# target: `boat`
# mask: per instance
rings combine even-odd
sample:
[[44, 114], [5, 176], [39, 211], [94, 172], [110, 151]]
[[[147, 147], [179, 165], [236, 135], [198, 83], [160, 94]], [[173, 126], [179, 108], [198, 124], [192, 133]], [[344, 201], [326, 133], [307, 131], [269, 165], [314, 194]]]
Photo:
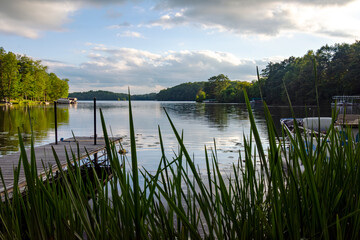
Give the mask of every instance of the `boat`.
[[[318, 150], [318, 146], [322, 146], [325, 140], [327, 146], [331, 146], [330, 142], [333, 138], [328, 135], [330, 129], [335, 129], [341, 147], [342, 146], [352, 144], [356, 145], [359, 141], [359, 131], [360, 115], [354, 114], [339, 114], [336, 119], [329, 117], [317, 117], [295, 118], [284, 118], [280, 119], [280, 123], [289, 135], [297, 142], [297, 134], [301, 134], [301, 139], [304, 143], [307, 154], [311, 153], [316, 153]], [[331, 155], [329, 147], [325, 147], [325, 155], [328, 160]], [[304, 166], [302, 162], [299, 162], [300, 169], [304, 172]], [[293, 144], [287, 141], [286, 144], [289, 150]], [[284, 168], [288, 167], [287, 162], [283, 161]], [[290, 151], [284, 151], [282, 154], [288, 155]], [[299, 131], [296, 131], [295, 123], [297, 124]], [[289, 162], [291, 166], [293, 162]]]
[[316, 134], [326, 134], [327, 131], [330, 127], [333, 121], [331, 117], [308, 117], [304, 118], [295, 118], [295, 120], [292, 118], [283, 118], [279, 120], [281, 124], [288, 132], [294, 136], [295, 134], [295, 121], [296, 121], [297, 124], [300, 130], [304, 131], [306, 133], [310, 133], [312, 132]]
[[[305, 145], [307, 153], [310, 151], [317, 152], [318, 146], [326, 141], [328, 144], [335, 139], [328, 135], [330, 129], [334, 129], [337, 138], [342, 146], [352, 144], [357, 145], [359, 141], [359, 132], [360, 116], [358, 100], [360, 96], [334, 96], [333, 99], [336, 102], [334, 112], [338, 115], [334, 118], [330, 117], [316, 117], [294, 118], [283, 118], [279, 120], [285, 131], [294, 139], [299, 136], [296, 135], [301, 133], [301, 138]], [[328, 147], [325, 151], [328, 158], [330, 157], [330, 150]], [[295, 123], [298, 127], [299, 131], [295, 130]], [[288, 141], [289, 147], [292, 146]]]
[[57, 100], [57, 103], [62, 104], [76, 104], [77, 102], [77, 98], [61, 98]]
[[345, 134], [352, 134], [352, 139], [357, 143], [359, 140], [359, 129], [358, 129], [360, 121], [360, 115], [356, 114], [339, 114], [335, 120], [330, 117], [319, 117], [293, 118], [284, 118], [280, 119], [281, 125], [288, 131], [286, 132], [290, 133], [294, 138], [296, 133], [295, 130], [295, 120], [301, 132], [309, 136], [316, 136], [325, 137], [332, 124], [334, 124], [334, 130], [344, 133], [348, 130], [351, 132]]
[[[333, 124], [333, 129], [337, 132], [339, 141], [341, 141], [341, 145], [353, 144], [357, 144], [359, 141], [359, 131], [360, 115], [356, 114], [338, 114], [336, 119], [329, 117], [319, 117], [293, 118], [283, 118], [279, 120], [281, 124], [288, 134], [290, 134], [293, 139], [295, 139], [296, 135], [300, 133], [307, 149], [307, 152], [312, 151], [316, 152], [319, 144], [321, 145], [324, 141], [329, 142], [328, 133], [329, 129], [332, 129], [331, 125]], [[329, 150], [328, 148], [326, 151], [326, 156], [330, 157]], [[296, 121], [299, 131], [297, 133], [295, 126]]]
[[295, 134], [294, 121], [296, 121], [299, 128], [302, 131], [306, 134], [325, 135], [332, 124], [334, 124], [334, 129], [338, 131], [343, 131], [347, 129], [347, 128], [351, 130], [353, 139], [358, 141], [359, 137], [359, 129], [358, 129], [360, 121], [360, 96], [332, 96], [333, 102], [331, 103], [332, 107], [336, 106], [335, 112], [337, 112], [337, 118], [333, 120], [331, 117], [317, 117], [295, 118], [297, 119], [289, 118], [284, 118], [280, 119], [280, 123], [291, 134]]

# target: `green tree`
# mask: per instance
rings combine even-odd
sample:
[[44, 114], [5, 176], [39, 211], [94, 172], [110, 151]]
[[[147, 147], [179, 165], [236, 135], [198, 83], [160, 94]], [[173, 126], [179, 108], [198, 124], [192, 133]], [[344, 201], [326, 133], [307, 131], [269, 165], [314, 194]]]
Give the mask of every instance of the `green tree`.
[[61, 98], [67, 98], [68, 96], [69, 84], [68, 86], [69, 79], [65, 78], [65, 79], [60, 80], [59, 85], [60, 85], [60, 89], [59, 93]]
[[207, 94], [207, 99], [214, 99], [221, 100], [221, 92], [227, 88], [230, 84], [230, 80], [227, 76], [223, 74], [219, 74], [218, 76], [214, 76], [208, 79], [208, 82], [205, 83], [204, 90]]
[[274, 63], [270, 62], [262, 72], [262, 76], [266, 78], [264, 89], [266, 89], [264, 92], [264, 97], [266, 97], [266, 99], [267, 103], [274, 104], [278, 104], [282, 103], [281, 97], [278, 97], [284, 92], [283, 79], [287, 71], [288, 64], [289, 65], [295, 59], [292, 57], [290, 58], [285, 60], [279, 63]]
[[156, 99], [162, 101], [194, 101], [196, 100], [196, 96], [199, 91], [199, 90], [203, 88], [204, 84], [203, 82], [198, 82], [192, 83], [188, 82], [190, 83], [185, 83], [178, 85], [174, 86], [174, 87], [162, 90], [156, 95]]
[[33, 61], [29, 58], [28, 57], [19, 55], [18, 57], [18, 61], [20, 78], [19, 95], [23, 98], [27, 100], [28, 98], [31, 99], [34, 97], [36, 89], [34, 83], [35, 83], [34, 74], [34, 70]]
[[236, 101], [234, 102], [239, 102], [244, 103], [245, 101], [243, 90], [247, 90], [248, 94], [251, 98], [257, 96], [253, 96], [253, 93], [249, 91], [253, 83], [248, 82], [244, 81], [237, 81], [235, 86], [236, 94]]
[[4, 88], [5, 90], [4, 77], [4, 70], [3, 72], [4, 64], [4, 57], [6, 54], [5, 50], [3, 49], [5, 48], [0, 47], [0, 101], [4, 99], [5, 97], [5, 93]]
[[47, 74], [47, 67], [42, 65], [40, 60], [35, 61], [26, 56], [18, 55], [17, 56], [11, 52], [6, 53], [4, 49], [0, 47], [0, 100], [4, 100], [8, 101], [12, 99], [51, 100], [67, 96], [69, 87], [68, 84], [68, 79], [61, 80], [53, 73]]
[[46, 88], [48, 100], [56, 100], [60, 98], [63, 98], [68, 96], [68, 79], [60, 80], [54, 73], [50, 73], [49, 76], [49, 80], [47, 83]]
[[46, 101], [46, 82], [50, 80], [49, 79], [47, 72], [47, 67], [42, 65], [41, 66], [41, 61], [35, 61], [34, 64], [34, 85], [36, 89], [34, 96], [36, 100], [42, 100]]
[[13, 98], [17, 97], [18, 90], [19, 84], [19, 77], [17, 61], [15, 53], [9, 52], [2, 57], [2, 62], [0, 72], [2, 72], [1, 77], [2, 98], [3, 98], [9, 101]]
[[197, 94], [196, 97], [196, 101], [199, 102], [203, 102], [206, 98], [206, 93], [200, 89]]
[[356, 41], [351, 47], [350, 58], [349, 57], [348, 70], [346, 76], [346, 82], [349, 83], [345, 86], [347, 90], [348, 91], [352, 94], [359, 94], [360, 92], [360, 41]]
[[236, 90], [231, 84], [224, 89], [221, 90], [221, 92], [217, 94], [217, 99], [218, 101], [228, 103], [233, 102], [237, 102], [236, 99]]

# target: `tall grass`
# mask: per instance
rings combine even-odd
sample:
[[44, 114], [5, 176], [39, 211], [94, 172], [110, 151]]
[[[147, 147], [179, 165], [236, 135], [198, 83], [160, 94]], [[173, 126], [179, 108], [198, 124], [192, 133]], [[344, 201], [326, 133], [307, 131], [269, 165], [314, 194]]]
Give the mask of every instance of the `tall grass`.
[[[169, 114], [165, 111], [179, 145], [179, 150], [170, 157], [165, 155], [165, 146], [159, 126], [160, 151], [162, 155], [156, 172], [151, 173], [144, 169], [138, 169], [131, 101], [129, 103], [131, 161], [127, 161], [126, 156], [117, 154], [117, 146], [110, 142], [102, 112], [101, 119], [106, 145], [107, 157], [112, 169], [113, 179], [103, 186], [107, 176], [97, 174], [94, 167], [87, 170], [84, 178], [80, 162], [71, 163], [77, 156], [76, 152], [68, 150], [67, 160], [70, 166], [65, 173], [54, 150], [53, 153], [58, 165], [61, 181], [54, 182], [55, 175], [50, 170], [45, 183], [37, 176], [34, 151], [27, 157], [20, 134], [21, 161], [15, 170], [14, 191], [12, 197], [6, 195], [0, 203], [0, 238], [5, 239], [187, 239], [327, 239], [331, 238], [346, 239], [359, 239], [360, 219], [360, 177], [359, 166], [360, 154], [359, 145], [353, 145], [350, 134], [347, 144], [341, 144], [345, 141], [332, 125], [326, 137], [330, 141], [322, 141], [314, 152], [299, 133], [289, 139], [291, 147], [287, 148], [285, 131], [279, 136], [276, 131], [268, 107], [264, 104], [268, 131], [269, 147], [264, 150], [255, 122], [247, 96], [245, 91], [246, 100], [251, 126], [251, 136], [244, 136], [243, 156], [239, 155], [239, 161], [233, 164], [231, 175], [223, 176], [220, 171], [215, 145], [211, 152], [205, 146], [203, 159], [206, 163], [206, 176], [201, 175], [183, 141], [183, 134], [177, 130]], [[27, 182], [26, 196], [22, 197], [17, 186], [20, 164], [24, 168]], [[144, 184], [140, 185], [139, 178], [144, 178]], [[309, 137], [308, 141], [318, 141]]]

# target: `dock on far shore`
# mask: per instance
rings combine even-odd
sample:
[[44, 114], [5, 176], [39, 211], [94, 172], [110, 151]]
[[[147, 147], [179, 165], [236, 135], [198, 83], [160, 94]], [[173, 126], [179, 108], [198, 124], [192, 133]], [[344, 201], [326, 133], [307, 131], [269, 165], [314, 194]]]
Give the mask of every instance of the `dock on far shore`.
[[[52, 148], [53, 147], [63, 168], [67, 166], [66, 150], [73, 163], [71, 151], [72, 150], [76, 156], [80, 155], [80, 159], [74, 159], [79, 161], [88, 158], [88, 153], [90, 157], [105, 150], [105, 139], [97, 137], [95, 143], [93, 137], [76, 137], [65, 139], [56, 143], [52, 143], [40, 146], [34, 148], [35, 152], [38, 175], [44, 177], [46, 176], [46, 172], [44, 166], [49, 170], [51, 166], [52, 172], [56, 172], [58, 169], [53, 153]], [[3, 196], [5, 192], [5, 186], [8, 193], [12, 193], [14, 181], [14, 170], [18, 165], [20, 157], [20, 152], [3, 156], [0, 157], [0, 167], [4, 179], [5, 185], [0, 180], [0, 196]], [[26, 181], [24, 171], [21, 163], [20, 175], [18, 185], [23, 192], [26, 186]], [[117, 138], [109, 138], [110, 142], [117, 143], [123, 139], [119, 137]], [[29, 162], [30, 160], [30, 149], [26, 149]], [[78, 151], [78, 145], [79, 147], [79, 154]]]

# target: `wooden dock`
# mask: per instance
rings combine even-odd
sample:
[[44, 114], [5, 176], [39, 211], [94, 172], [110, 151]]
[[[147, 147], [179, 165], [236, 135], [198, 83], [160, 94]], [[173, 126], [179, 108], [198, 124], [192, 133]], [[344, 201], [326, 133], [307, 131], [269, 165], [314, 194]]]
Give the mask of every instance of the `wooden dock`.
[[[90, 156], [105, 151], [105, 143], [104, 138], [96, 138], [96, 145], [94, 145], [94, 138], [90, 137], [76, 137], [74, 138], [70, 138], [60, 141], [56, 144], [52, 143], [43, 146], [35, 147], [35, 151], [37, 170], [39, 176], [46, 176], [46, 173], [44, 169], [44, 164], [49, 169], [50, 165], [54, 173], [58, 168], [52, 152], [52, 146], [55, 150], [63, 168], [67, 166], [66, 153], [65, 148], [71, 158], [71, 148], [76, 156], [78, 156], [78, 145], [80, 158], [75, 160], [82, 160], [88, 158], [87, 151]], [[20, 157], [20, 152], [17, 153], [3, 156], [0, 157], [0, 166], [4, 179], [7, 192], [11, 193], [13, 189], [14, 177], [14, 170], [18, 165]], [[21, 165], [19, 181], [19, 188], [24, 189], [26, 185], [24, 170]], [[0, 180], [0, 196], [3, 196], [5, 188], [2, 182]], [[120, 142], [123, 138], [110, 138], [109, 141], [116, 143]], [[28, 159], [30, 162], [30, 149], [26, 149]]]

